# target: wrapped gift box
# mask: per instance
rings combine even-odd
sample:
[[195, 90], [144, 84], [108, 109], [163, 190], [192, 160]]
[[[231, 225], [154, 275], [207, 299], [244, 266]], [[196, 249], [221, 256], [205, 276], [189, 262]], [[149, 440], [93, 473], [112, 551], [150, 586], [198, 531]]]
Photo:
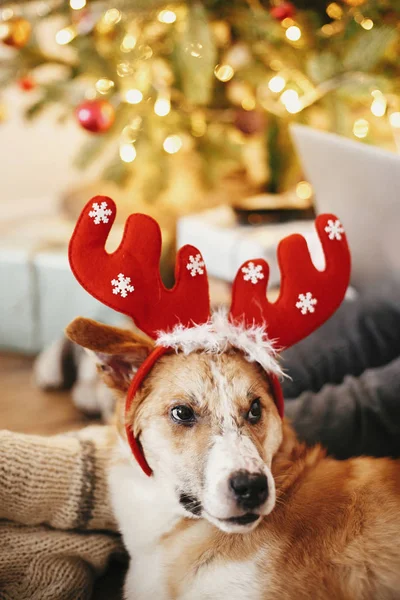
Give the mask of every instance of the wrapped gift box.
[[0, 257], [0, 307], [1, 311], [0, 330], [0, 347], [6, 349], [34, 353], [61, 335], [62, 331], [69, 321], [80, 314], [108, 322], [115, 318], [112, 312], [87, 294], [76, 281], [70, 270], [67, 257], [67, 244], [73, 229], [73, 223], [53, 214], [36, 214], [28, 211], [27, 215], [2, 220], [1, 226]]
[[[46, 209], [46, 201], [40, 204], [40, 209], [23, 202], [14, 210], [5, 211], [0, 224], [0, 348], [9, 350], [36, 353], [61, 335], [67, 324], [74, 318], [80, 315], [115, 325], [123, 323], [125, 318], [94, 299], [78, 284], [70, 270], [67, 255], [68, 243], [74, 227], [74, 223], [57, 214], [56, 210]], [[114, 224], [107, 242], [107, 248], [110, 252], [117, 247], [122, 236], [122, 227]], [[171, 237], [163, 231], [164, 249], [171, 248]]]
[[194, 215], [186, 216], [180, 219], [178, 226], [178, 247], [191, 243], [200, 250], [206, 263], [209, 275], [218, 279], [228, 282], [232, 282], [241, 264], [247, 260], [258, 258], [263, 258], [269, 263], [270, 269], [269, 287], [279, 286], [280, 274], [278, 266], [276, 253], [278, 244], [281, 239], [293, 233], [300, 233], [306, 238], [312, 259], [317, 268], [323, 269], [325, 263], [321, 245], [312, 221], [293, 221], [285, 223], [262, 225], [239, 225], [232, 207], [223, 206]]

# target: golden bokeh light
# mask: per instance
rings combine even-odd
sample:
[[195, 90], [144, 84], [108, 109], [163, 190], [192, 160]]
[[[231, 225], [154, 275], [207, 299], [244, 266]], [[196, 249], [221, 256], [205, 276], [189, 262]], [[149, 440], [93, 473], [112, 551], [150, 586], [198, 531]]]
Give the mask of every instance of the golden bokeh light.
[[297, 184], [296, 189], [296, 194], [299, 198], [303, 200], [310, 200], [313, 194], [313, 189], [310, 183], [306, 181], [301, 181]]
[[295, 42], [299, 40], [300, 39], [302, 34], [300, 28], [297, 26], [293, 25], [288, 28], [285, 33], [286, 36], [290, 41]]
[[283, 92], [280, 98], [280, 100], [283, 104], [288, 112], [292, 114], [296, 114], [302, 110], [302, 105], [297, 90], [290, 89]]
[[73, 26], [69, 26], [62, 29], [57, 32], [55, 37], [56, 41], [59, 45], [66, 45], [69, 43], [76, 37], [77, 33], [74, 27]]
[[182, 139], [177, 135], [170, 135], [164, 140], [163, 147], [166, 152], [170, 154], [174, 154], [178, 152], [182, 147], [183, 143], [182, 144]]
[[122, 42], [120, 46], [121, 51], [127, 53], [125, 52], [129, 52], [135, 48], [137, 42], [137, 38], [132, 34], [131, 33], [127, 33], [124, 37]]
[[112, 8], [112, 9], [107, 10], [103, 17], [104, 21], [107, 25], [114, 25], [118, 23], [121, 20], [122, 16], [120, 11], [116, 8]]
[[252, 96], [247, 96], [241, 101], [241, 105], [244, 110], [249, 111], [254, 110], [254, 109], [256, 106], [256, 102], [254, 97]]
[[70, 7], [75, 10], [79, 10], [85, 7], [86, 5], [86, 0], [70, 0]]
[[158, 15], [158, 19], [161, 23], [170, 24], [174, 23], [176, 20], [176, 13], [171, 10], [161, 10]]
[[354, 122], [353, 127], [353, 132], [354, 136], [361, 139], [367, 137], [369, 130], [369, 122], [365, 119], [358, 119]]
[[336, 19], [337, 20], [342, 18], [343, 14], [343, 10], [341, 6], [335, 2], [332, 2], [327, 6], [326, 11], [327, 15], [332, 19]]
[[231, 80], [234, 75], [234, 71], [233, 67], [228, 64], [220, 64], [222, 65], [217, 65], [214, 70], [215, 77], [219, 80], [223, 82], [227, 82], [227, 81]]
[[272, 92], [277, 93], [281, 92], [284, 88], [286, 84], [286, 80], [281, 76], [279, 75], [275, 75], [277, 76], [272, 77], [269, 82], [268, 85], [269, 88]]
[[95, 87], [97, 91], [101, 94], [107, 94], [114, 86], [115, 85], [113, 81], [107, 78], [101, 78], [96, 82]]
[[120, 147], [119, 153], [122, 161], [128, 163], [130, 163], [134, 161], [136, 157], [136, 151], [135, 146], [131, 143], [123, 143]]
[[372, 20], [368, 18], [366, 18], [361, 21], [361, 27], [362, 27], [366, 30], [370, 30], [373, 28], [374, 24]]
[[398, 111], [391, 113], [389, 117], [389, 121], [392, 127], [396, 128], [400, 128], [400, 112], [396, 112]]
[[158, 97], [154, 105], [154, 110], [155, 114], [162, 117], [168, 115], [171, 109], [171, 106], [169, 98], [165, 97]]

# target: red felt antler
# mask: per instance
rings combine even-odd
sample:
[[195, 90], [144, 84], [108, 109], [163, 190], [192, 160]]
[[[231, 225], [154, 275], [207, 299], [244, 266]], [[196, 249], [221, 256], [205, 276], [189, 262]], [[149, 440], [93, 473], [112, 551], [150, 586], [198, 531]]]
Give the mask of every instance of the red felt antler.
[[116, 217], [116, 205], [109, 197], [97, 196], [88, 203], [83, 210], [77, 224], [69, 246], [69, 259], [73, 273], [82, 286], [92, 295], [106, 305], [131, 317], [139, 328], [155, 339], [158, 331], [169, 331], [178, 323], [186, 327], [206, 322], [209, 316], [209, 296], [206, 269], [200, 253], [195, 247], [187, 245], [178, 252], [175, 273], [175, 286], [170, 290], [166, 289], [162, 282], [159, 271], [159, 265], [161, 253], [161, 234], [159, 226], [151, 217], [141, 214], [130, 215], [126, 223], [122, 240], [117, 250], [111, 254], [107, 253], [104, 247], [108, 234]]
[[280, 294], [275, 303], [270, 303], [265, 296], [269, 274], [268, 264], [261, 259], [246, 262], [239, 270], [234, 283], [230, 315], [232, 319], [250, 325], [264, 325], [270, 339], [274, 339], [281, 348], [288, 347], [310, 334], [329, 318], [341, 303], [349, 283], [350, 275], [350, 255], [343, 227], [335, 215], [325, 214], [316, 218], [316, 228], [326, 257], [326, 266], [324, 271], [319, 271], [313, 266], [306, 241], [301, 235], [291, 235], [280, 242], [278, 249], [278, 259], [282, 276]]

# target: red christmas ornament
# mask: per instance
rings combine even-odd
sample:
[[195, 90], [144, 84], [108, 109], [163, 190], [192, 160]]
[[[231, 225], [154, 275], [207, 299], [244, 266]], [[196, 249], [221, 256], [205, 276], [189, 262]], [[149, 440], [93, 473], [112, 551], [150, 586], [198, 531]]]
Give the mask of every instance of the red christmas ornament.
[[36, 83], [34, 79], [30, 76], [26, 76], [21, 78], [17, 81], [17, 85], [19, 86], [21, 90], [26, 91], [30, 91], [36, 87]]
[[282, 21], [287, 18], [292, 18], [295, 16], [296, 10], [295, 6], [290, 2], [283, 2], [277, 6], [272, 7], [270, 11], [271, 16], [278, 21]]
[[236, 113], [234, 123], [239, 130], [246, 135], [251, 135], [259, 133], [265, 129], [266, 122], [265, 113], [258, 110], [253, 110], [249, 111], [243, 110], [238, 110]]
[[78, 121], [81, 126], [88, 131], [94, 133], [102, 133], [108, 131], [114, 123], [115, 117], [115, 108], [106, 100], [90, 100], [81, 103], [76, 109], [75, 113]]

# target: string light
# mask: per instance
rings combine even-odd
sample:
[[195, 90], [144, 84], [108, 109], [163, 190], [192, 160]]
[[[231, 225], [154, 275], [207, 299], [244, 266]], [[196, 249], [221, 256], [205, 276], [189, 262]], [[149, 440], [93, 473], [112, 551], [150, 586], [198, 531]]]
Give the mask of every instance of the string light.
[[272, 59], [269, 64], [270, 68], [275, 71], [280, 71], [283, 67], [283, 65], [281, 61], [277, 59]]
[[109, 79], [105, 78], [101, 78], [96, 82], [95, 87], [97, 91], [101, 94], [107, 94], [114, 86], [115, 85], [113, 81]]
[[59, 45], [66, 45], [72, 41], [76, 36], [77, 34], [75, 29], [71, 26], [59, 30], [58, 32], [57, 32], [55, 37], [56, 41]]
[[122, 42], [120, 46], [121, 51], [124, 52], [129, 52], [135, 48], [137, 42], [137, 38], [132, 34], [131, 33], [127, 33], [124, 37]]
[[14, 15], [14, 12], [12, 8], [8, 7], [6, 8], [4, 8], [1, 12], [1, 18], [6, 21], [7, 20], [11, 19]]
[[6, 38], [9, 34], [10, 32], [10, 28], [8, 24], [6, 23], [0, 23], [0, 40], [2, 40]]
[[107, 25], [114, 25], [118, 23], [121, 19], [122, 17], [121, 13], [118, 9], [114, 8], [107, 10], [103, 17], [104, 21]]
[[119, 153], [120, 157], [123, 162], [130, 163], [134, 161], [136, 157], [136, 151], [135, 146], [131, 143], [123, 143], [120, 147]]
[[400, 128], [400, 112], [392, 112], [389, 117], [389, 121], [392, 127], [396, 128]]
[[244, 110], [249, 111], [254, 110], [255, 106], [256, 106], [256, 102], [253, 96], [247, 96], [241, 101], [241, 105]]
[[361, 27], [362, 27], [366, 30], [370, 30], [373, 28], [374, 24], [372, 20], [368, 18], [361, 20]]
[[291, 41], [295, 42], [299, 40], [301, 37], [301, 31], [299, 27], [294, 25], [288, 28], [285, 33], [286, 37]]
[[281, 76], [280, 75], [276, 75], [269, 80], [268, 86], [271, 91], [277, 93], [281, 92], [284, 88], [286, 84], [286, 80]]
[[182, 139], [177, 135], [170, 135], [164, 140], [163, 147], [166, 152], [170, 154], [174, 154], [178, 152], [182, 147]]
[[154, 110], [155, 114], [161, 117], [166, 116], [170, 111], [171, 107], [170, 100], [168, 97], [164, 96], [159, 96], [156, 101], [154, 105]]
[[207, 129], [207, 125], [205, 116], [202, 111], [197, 111], [192, 114], [191, 119], [191, 132], [194, 137], [201, 137], [206, 134]]
[[130, 104], [138, 104], [142, 101], [143, 97], [143, 95], [141, 91], [137, 89], [130, 89], [125, 92], [125, 100]]
[[42, 2], [38, 4], [36, 10], [37, 16], [42, 17], [44, 17], [48, 15], [51, 10], [51, 8], [46, 2]]
[[140, 45], [138, 49], [139, 54], [139, 58], [143, 60], [146, 60], [152, 57], [153, 53], [153, 52], [152, 48], [148, 45], [144, 44], [145, 45]]
[[170, 24], [174, 23], [176, 20], [176, 13], [171, 10], [161, 10], [159, 14], [158, 15], [158, 19], [161, 23]]
[[70, 7], [75, 10], [79, 10], [85, 7], [86, 5], [86, 0], [70, 0]]
[[382, 117], [386, 113], [387, 103], [386, 99], [380, 90], [375, 90], [371, 93], [374, 99], [371, 105], [371, 112], [374, 116], [378, 117]]
[[231, 80], [234, 75], [234, 70], [231, 65], [227, 64], [223, 64], [221, 65], [216, 65], [214, 72], [216, 78], [221, 81], [224, 82]]
[[117, 64], [117, 74], [121, 77], [125, 77], [133, 74], [134, 72], [134, 68], [131, 62], [121, 62]]
[[289, 113], [294, 114], [301, 111], [302, 105], [300, 101], [298, 92], [292, 89], [290, 89], [283, 92], [280, 98], [280, 100], [283, 104]]
[[330, 18], [338, 20], [342, 18], [343, 14], [343, 10], [341, 6], [335, 2], [332, 2], [327, 6], [326, 11], [327, 14]]
[[295, 25], [295, 22], [290, 17], [286, 17], [286, 18], [282, 20], [281, 24], [284, 28], [288, 28], [291, 26]]
[[200, 43], [191, 43], [184, 48], [185, 53], [189, 53], [192, 57], [197, 58], [201, 58], [203, 49], [203, 45]]
[[97, 97], [97, 93], [94, 87], [93, 88], [89, 88], [85, 91], [84, 95], [85, 99], [89, 100], [93, 100]]
[[129, 125], [125, 126], [122, 131], [121, 138], [125, 143], [132, 143], [136, 141], [140, 127], [142, 123], [141, 117], [138, 114], [131, 122]]
[[126, 141], [124, 142], [127, 143], [132, 143], [136, 141], [137, 137], [137, 130], [136, 130], [132, 127], [128, 125], [122, 131], [121, 138]]
[[303, 200], [310, 200], [313, 194], [313, 189], [310, 183], [306, 181], [302, 181], [297, 184], [296, 189], [296, 194], [299, 198]]
[[369, 129], [369, 122], [365, 119], [358, 119], [354, 122], [353, 129], [353, 133], [356, 137], [361, 139], [364, 138], [368, 135]]
[[329, 23], [322, 26], [321, 31], [326, 37], [329, 37], [334, 34], [334, 28], [332, 24]]

